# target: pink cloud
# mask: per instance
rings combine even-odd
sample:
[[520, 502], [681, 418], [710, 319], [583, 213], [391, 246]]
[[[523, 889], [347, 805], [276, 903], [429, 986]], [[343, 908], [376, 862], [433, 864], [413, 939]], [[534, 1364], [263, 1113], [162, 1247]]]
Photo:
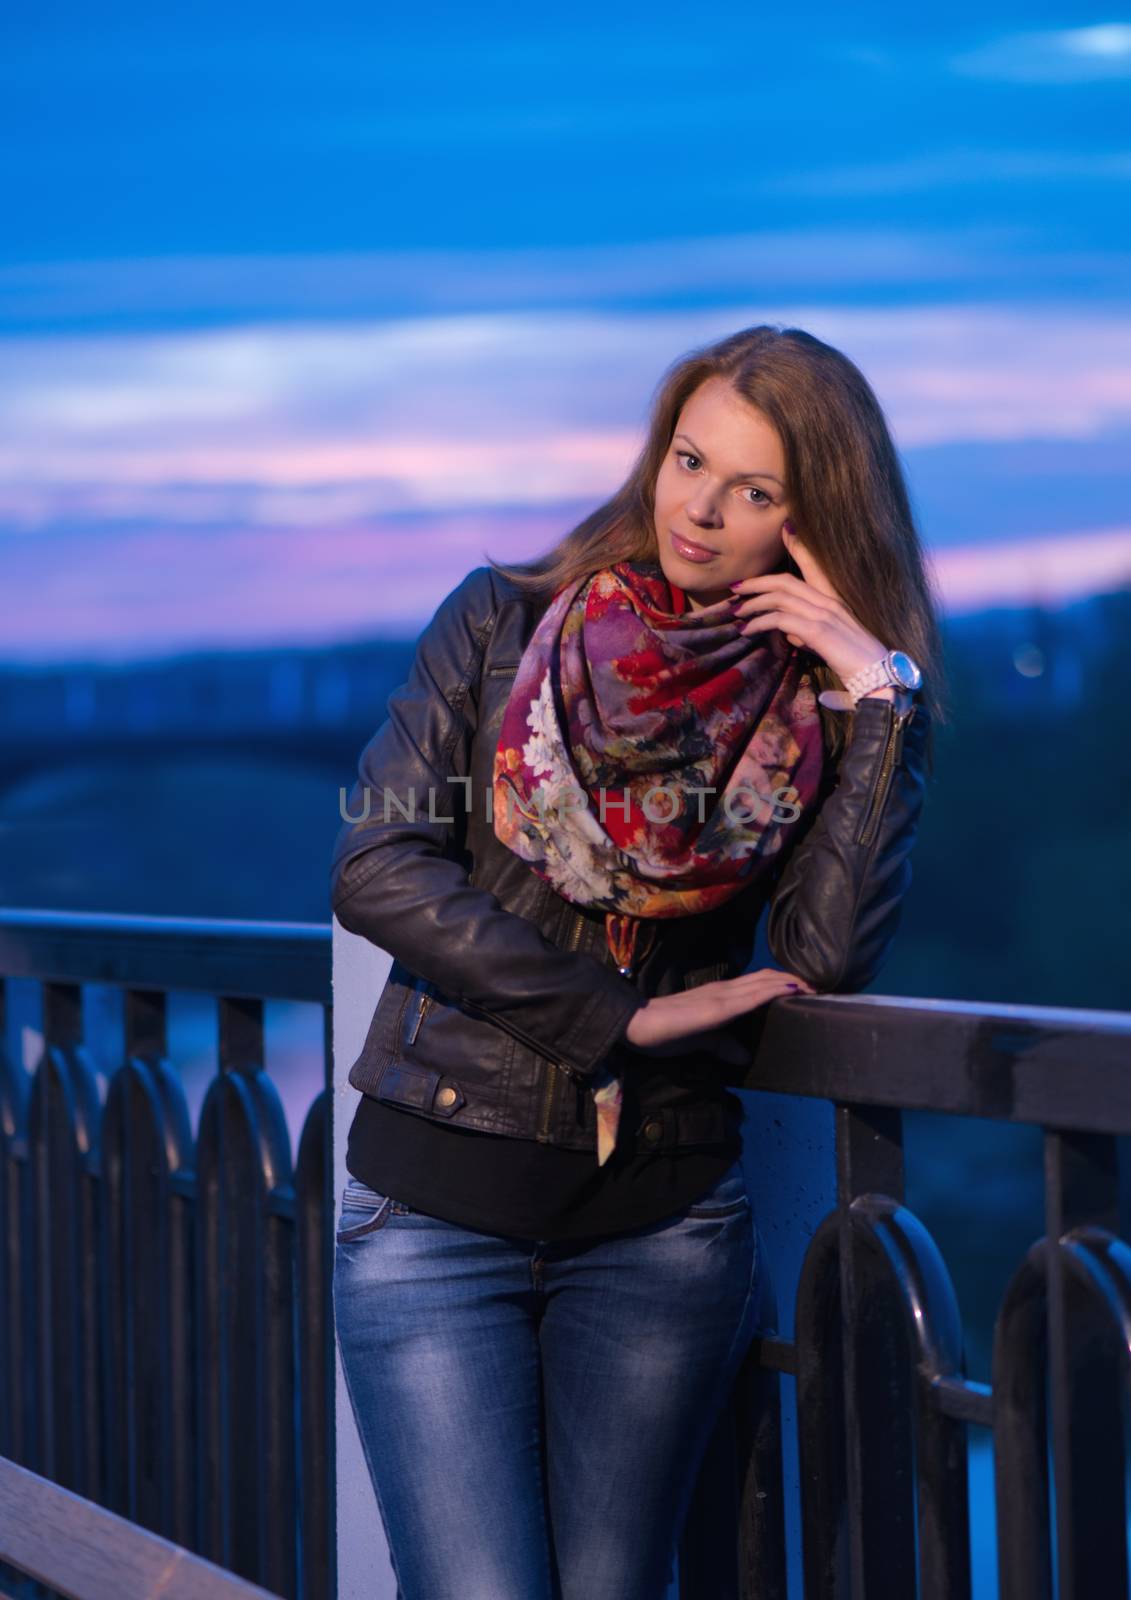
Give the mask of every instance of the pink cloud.
[[1052, 607], [1095, 593], [1131, 588], [1131, 525], [1109, 529], [1029, 539], [1019, 543], [952, 547], [936, 552], [933, 559], [946, 609], [955, 613], [982, 609], [988, 606], [1029, 604]]
[[[404, 519], [393, 525], [356, 524], [321, 528], [105, 530], [55, 535], [46, 565], [34, 539], [0, 541], [0, 592], [34, 594], [34, 605], [9, 607], [2, 623], [5, 659], [52, 660], [90, 656], [125, 660], [203, 647], [240, 649], [283, 644], [320, 644], [392, 633], [412, 636], [424, 625], [443, 596], [489, 554], [503, 561], [523, 561], [547, 548], [582, 517], [586, 506], [571, 509], [497, 509], [482, 513]], [[1087, 593], [1131, 587], [1131, 525], [1005, 544], [958, 547], [936, 551], [932, 559], [944, 608], [951, 613], [1004, 604], [1059, 605]]]
[[[189, 646], [313, 642], [420, 627], [442, 597], [486, 552], [519, 560], [548, 547], [621, 482], [641, 442], [647, 398], [667, 358], [719, 334], [767, 317], [809, 328], [858, 360], [882, 399], [900, 448], [1018, 440], [1119, 440], [1131, 427], [1131, 319], [1116, 312], [979, 305], [853, 308], [780, 304], [650, 312], [483, 313], [380, 322], [284, 324], [176, 332], [0, 341], [0, 604], [0, 653], [26, 658], [171, 653]], [[942, 549], [934, 555], [941, 591], [952, 611], [1021, 600], [1048, 604], [1128, 583], [1129, 530], [1122, 524], [1095, 532], [1069, 528], [1041, 539]], [[1076, 515], [1088, 522], [1087, 484]]]

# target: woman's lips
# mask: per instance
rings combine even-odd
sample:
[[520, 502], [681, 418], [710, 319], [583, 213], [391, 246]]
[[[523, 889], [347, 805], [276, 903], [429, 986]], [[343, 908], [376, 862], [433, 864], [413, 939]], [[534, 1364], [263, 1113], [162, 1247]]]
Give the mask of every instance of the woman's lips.
[[703, 546], [688, 540], [677, 534], [673, 530], [669, 530], [673, 548], [676, 554], [686, 560], [696, 562], [707, 562], [714, 559], [718, 553]]

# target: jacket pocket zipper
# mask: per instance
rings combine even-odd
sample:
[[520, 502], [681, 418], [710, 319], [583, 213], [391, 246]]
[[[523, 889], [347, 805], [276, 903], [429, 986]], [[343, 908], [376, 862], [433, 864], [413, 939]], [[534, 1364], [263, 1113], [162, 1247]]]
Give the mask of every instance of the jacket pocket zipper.
[[[546, 1070], [546, 1085], [543, 1096], [539, 1126], [537, 1137], [540, 1142], [548, 1142], [550, 1115], [555, 1086], [555, 1075], [561, 1064], [554, 1062], [548, 1062]], [[574, 916], [573, 926], [565, 949], [570, 953], [579, 947], [585, 924], [583, 916], [578, 911]], [[562, 1070], [571, 1076], [569, 1069], [562, 1066]]]
[[549, 1129], [550, 1113], [555, 1083], [556, 1063], [547, 1062], [546, 1069], [546, 1088], [544, 1093], [537, 1139], [541, 1142], [549, 1142]]
[[870, 845], [874, 836], [892, 778], [893, 773], [901, 758], [904, 731], [909, 721], [914, 717], [917, 708], [913, 705], [903, 712], [896, 713], [890, 702], [888, 732], [881, 758], [878, 774], [875, 782], [865, 818], [856, 835], [855, 842], [860, 845]]
[[425, 982], [419, 992], [420, 996], [415, 1015], [406, 1042], [410, 1046], [414, 1044], [422, 1022], [432, 1002], [433, 997], [430, 983]]

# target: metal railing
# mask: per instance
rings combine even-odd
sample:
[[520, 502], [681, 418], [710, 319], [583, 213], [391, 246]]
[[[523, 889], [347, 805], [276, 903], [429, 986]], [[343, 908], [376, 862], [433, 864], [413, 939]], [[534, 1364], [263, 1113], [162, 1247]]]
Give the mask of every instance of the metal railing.
[[0, 1459], [0, 1562], [12, 1570], [50, 1583], [51, 1591], [79, 1600], [122, 1600], [122, 1596], [174, 1600], [280, 1600], [269, 1591], [237, 1577], [182, 1548], [8, 1460]]
[[[971, 1592], [966, 1441], [971, 1426], [993, 1433], [1000, 1600], [1104, 1600], [1128, 1595], [1125, 1495], [1131, 1370], [1131, 1256], [1120, 1211], [1120, 1138], [1131, 1132], [1131, 1014], [824, 994], [751, 1014], [754, 1061], [740, 1088], [824, 1099], [834, 1106], [838, 1203], [811, 1236], [794, 1296], [794, 1338], [760, 1328], [704, 1461], [679, 1550], [681, 1600], [786, 1600], [781, 1377], [796, 1382], [805, 1600], [964, 1600]], [[0, 974], [43, 984], [44, 1054], [33, 1076], [0, 1062], [0, 1453], [276, 1594], [313, 1600], [336, 1594], [334, 1551], [330, 977], [330, 928], [8, 912], [0, 921]], [[965, 1377], [962, 1322], [946, 1266], [926, 1229], [904, 1204], [902, 1113], [912, 1109], [1032, 1124], [1044, 1129], [1045, 1233], [1018, 1263], [997, 1312], [991, 1386]], [[309, 1109], [293, 1168], [280, 1101], [264, 1070], [263, 1001], [305, 999], [323, 1006], [325, 1086]], [[207, 1091], [195, 1144], [175, 1064], [166, 1060], [165, 995], [183, 988], [215, 997], [220, 1072]], [[81, 985], [115, 983], [125, 990], [126, 1056], [100, 1105], [82, 1038]]]
[[[681, 1600], [786, 1600], [779, 1375], [791, 1374], [796, 1384], [805, 1600], [847, 1596], [878, 1600], [968, 1600], [972, 1590], [967, 1470], [967, 1428], [989, 1428], [993, 1446], [999, 1600], [1124, 1600], [1128, 1593], [1127, 1445], [1131, 1390], [1131, 1251], [1127, 1244], [1127, 1185], [1120, 1185], [1120, 1137], [1131, 1133], [1131, 1017], [1128, 1013], [825, 994], [769, 1008], [753, 1016], [754, 1063], [742, 1087], [829, 1100], [835, 1108], [837, 1205], [810, 1238], [796, 1288], [793, 1340], [763, 1327], [753, 1345], [700, 1477], [681, 1552]], [[930, 1111], [1038, 1125], [1044, 1133], [1045, 1232], [1018, 1262], [996, 1313], [990, 1386], [965, 1378], [962, 1320], [947, 1268], [929, 1233], [904, 1204], [903, 1111]]]
[[[330, 927], [8, 911], [0, 919], [0, 1005], [10, 978], [34, 978], [42, 989], [42, 1056], [29, 1075], [21, 1063], [0, 1062], [0, 1456], [280, 1596], [327, 1600], [335, 1594], [333, 1527], [333, 1345], [331, 1332]], [[294, 1161], [281, 1100], [264, 1067], [264, 1002], [273, 998], [313, 1002], [324, 1010], [320, 1090], [308, 1110]], [[204, 991], [214, 1002], [219, 1070], [207, 1088], [195, 1139], [178, 1067], [167, 1058], [166, 1008], [171, 991]], [[109, 1077], [104, 1102], [83, 1033], [83, 985], [116, 984], [123, 990], [125, 1059]], [[51, 1518], [44, 1518], [40, 1575], [52, 1572]]]

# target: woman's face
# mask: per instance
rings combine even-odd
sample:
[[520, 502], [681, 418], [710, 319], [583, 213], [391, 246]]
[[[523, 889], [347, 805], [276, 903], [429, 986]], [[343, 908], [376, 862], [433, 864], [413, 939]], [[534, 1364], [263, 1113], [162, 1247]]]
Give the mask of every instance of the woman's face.
[[[780, 438], [769, 420], [740, 396], [723, 377], [707, 378], [685, 403], [676, 421], [675, 433], [656, 479], [654, 521], [660, 561], [667, 580], [686, 592], [691, 609], [698, 609], [729, 596], [731, 582], [779, 569], [786, 554], [780, 528], [790, 516], [784, 452]], [[703, 549], [702, 560], [680, 542], [684, 537]]]

